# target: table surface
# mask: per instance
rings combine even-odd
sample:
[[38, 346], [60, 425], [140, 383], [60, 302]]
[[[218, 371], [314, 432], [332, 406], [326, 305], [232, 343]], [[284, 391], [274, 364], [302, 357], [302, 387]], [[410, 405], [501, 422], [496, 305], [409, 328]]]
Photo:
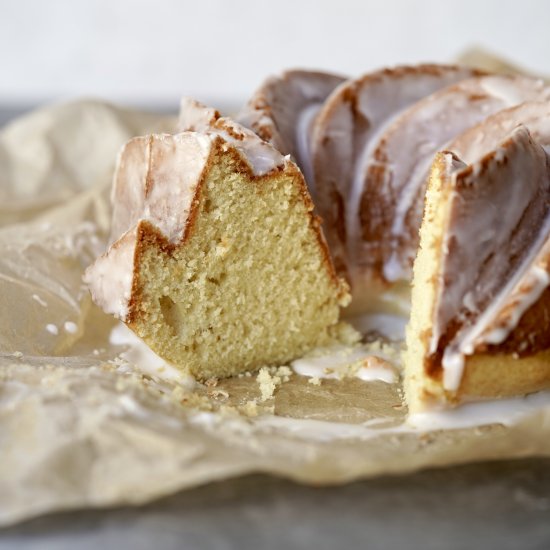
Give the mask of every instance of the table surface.
[[[405, 548], [413, 550], [482, 548], [486, 550], [529, 549], [549, 550], [550, 546], [550, 459], [525, 460], [478, 464], [424, 472], [402, 477], [386, 477], [327, 488], [314, 488], [271, 477], [257, 475], [215, 483], [180, 493], [145, 506], [58, 513], [28, 521], [0, 531], [0, 550], [65, 550], [150, 549], [161, 550], [177, 548], [226, 549], [266, 549], [297, 548], [334, 549], [340, 546], [375, 549]], [[27, 110], [26, 106], [0, 106], [0, 125]]]
[[305, 487], [285, 480], [257, 475], [214, 483], [178, 494], [142, 507], [69, 512], [42, 517], [0, 531], [0, 549], [45, 550], [150, 549], [160, 550], [182, 548], [221, 549], [246, 549], [314, 548], [320, 550], [342, 547], [425, 550], [480, 548], [485, 550], [530, 549], [548, 550], [550, 546], [550, 459], [532, 459], [518, 461], [496, 462], [429, 471], [401, 477], [385, 477], [328, 488]]

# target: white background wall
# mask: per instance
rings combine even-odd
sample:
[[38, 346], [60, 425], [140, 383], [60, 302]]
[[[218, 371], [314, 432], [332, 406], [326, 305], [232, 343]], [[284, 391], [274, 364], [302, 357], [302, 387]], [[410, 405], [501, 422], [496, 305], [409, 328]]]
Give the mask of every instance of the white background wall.
[[183, 93], [223, 105], [241, 103], [266, 75], [286, 67], [301, 66], [323, 68], [349, 74], [357, 74], [381, 65], [421, 61], [448, 61], [471, 44], [482, 45], [536, 71], [550, 73], [550, 1], [546, 0], [383, 0], [371, 1], [349, 0], [197, 0], [193, 1], [163, 0], [0, 0], [0, 102], [20, 104], [85, 95], [95, 95], [117, 101], [171, 106]]

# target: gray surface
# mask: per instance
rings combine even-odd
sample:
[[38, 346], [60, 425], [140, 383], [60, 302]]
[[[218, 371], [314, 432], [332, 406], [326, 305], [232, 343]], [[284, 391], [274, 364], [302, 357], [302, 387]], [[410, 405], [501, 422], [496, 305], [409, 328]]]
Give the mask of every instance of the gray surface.
[[23, 114], [29, 110], [29, 107], [24, 106], [19, 104], [7, 105], [0, 104], [0, 127], [15, 118]]
[[185, 492], [144, 507], [65, 513], [39, 518], [0, 532], [0, 549], [44, 550], [129, 548], [133, 550], [187, 548], [216, 549], [247, 549], [314, 548], [318, 550], [342, 548], [396, 549], [401, 548], [429, 550], [479, 548], [486, 550], [529, 549], [550, 550], [550, 460], [525, 460], [513, 462], [491, 463], [424, 472], [406, 477], [388, 477], [329, 488], [311, 488], [264, 476], [254, 476], [217, 483]]

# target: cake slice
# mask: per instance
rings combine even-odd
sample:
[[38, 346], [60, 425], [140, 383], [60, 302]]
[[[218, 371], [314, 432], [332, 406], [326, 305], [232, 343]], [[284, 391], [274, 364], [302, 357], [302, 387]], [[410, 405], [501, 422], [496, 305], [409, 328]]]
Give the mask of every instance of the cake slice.
[[456, 404], [466, 400], [518, 395], [550, 387], [550, 163], [544, 149], [532, 139], [527, 129], [521, 126], [494, 150], [468, 166], [450, 152], [438, 153], [432, 166], [427, 192], [425, 210], [420, 233], [420, 248], [414, 266], [411, 319], [407, 331], [407, 350], [405, 358], [405, 389], [410, 412]]
[[302, 175], [296, 165], [248, 130], [191, 100], [182, 103], [182, 125], [201, 131], [133, 138], [121, 151], [115, 176], [112, 196], [114, 207], [111, 246], [86, 272], [85, 279], [97, 304], [126, 323], [161, 357], [203, 379], [233, 375], [265, 365], [283, 364], [316, 346], [331, 343], [341, 307], [350, 301], [346, 284], [336, 276]]

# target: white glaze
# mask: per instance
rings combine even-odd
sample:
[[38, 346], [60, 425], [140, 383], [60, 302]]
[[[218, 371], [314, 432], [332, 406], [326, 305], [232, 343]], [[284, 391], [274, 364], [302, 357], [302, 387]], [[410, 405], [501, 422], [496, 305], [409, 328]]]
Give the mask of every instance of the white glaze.
[[153, 352], [135, 333], [122, 323], [117, 323], [111, 331], [109, 338], [110, 344], [117, 346], [124, 346], [127, 348], [119, 354], [119, 357], [126, 362], [135, 367], [144, 374], [162, 379], [167, 381], [176, 382], [180, 385], [184, 386], [190, 390], [194, 388], [196, 383], [193, 377], [174, 366], [168, 363]]
[[512, 313], [508, 319], [502, 324], [489, 329], [486, 333], [482, 335], [483, 341], [492, 344], [498, 344], [503, 342], [509, 334], [516, 326], [526, 311], [539, 299], [541, 295], [550, 283], [550, 276], [547, 270], [535, 265], [529, 271], [527, 277], [532, 279], [529, 283], [529, 290], [520, 292], [514, 302]]
[[136, 234], [135, 230], [127, 233], [112, 245], [106, 253], [98, 258], [85, 272], [83, 280], [89, 287], [94, 300], [105, 312], [113, 315], [120, 320], [125, 320], [128, 314], [128, 305], [131, 294], [133, 279], [134, 257]]
[[146, 220], [153, 224], [171, 242], [178, 242], [182, 237], [190, 210], [193, 196], [212, 148], [212, 137], [191, 132], [187, 132], [173, 136], [164, 134], [133, 138], [127, 143], [120, 154], [115, 174], [112, 196], [113, 210], [111, 233], [111, 242], [117, 240], [127, 231], [135, 227], [140, 220]]
[[46, 325], [46, 331], [53, 335], [57, 335], [59, 334], [59, 330], [57, 326], [54, 324], [49, 323], [49, 324]]
[[[524, 94], [516, 86], [514, 81], [507, 79], [503, 79], [496, 75], [492, 75], [483, 78], [481, 84], [484, 91], [493, 97], [497, 98], [505, 104], [510, 105], [516, 105], [524, 102], [525, 100]], [[536, 80], [533, 80], [535, 89], [537, 87], [539, 92], [543, 92], [545, 87], [544, 81], [540, 79]]]
[[256, 175], [261, 176], [283, 167], [287, 161], [282, 154], [266, 142], [260, 139], [254, 132], [227, 118], [220, 117], [215, 109], [209, 108], [190, 98], [183, 97], [180, 104], [179, 127], [180, 131], [192, 131], [204, 133], [211, 136], [219, 136], [229, 145], [237, 149], [248, 163]]
[[534, 412], [539, 409], [550, 407], [550, 392], [538, 392], [527, 396], [467, 403], [453, 409], [437, 410], [413, 414], [408, 417], [407, 424], [421, 431], [461, 429], [494, 424], [510, 426], [519, 422], [523, 417]]
[[64, 323], [64, 329], [67, 333], [72, 334], [76, 334], [78, 330], [78, 327], [76, 323], [69, 321], [68, 321]]
[[400, 341], [405, 339], [405, 328], [409, 319], [402, 315], [391, 314], [387, 313], [374, 313], [372, 314], [366, 314], [350, 317], [346, 317], [346, 321], [362, 334], [366, 334], [370, 332], [376, 332], [393, 341]]
[[367, 347], [359, 346], [353, 348], [340, 346], [333, 348], [327, 349], [325, 354], [320, 351], [320, 356], [305, 357], [291, 362], [290, 367], [299, 375], [322, 379], [340, 379], [351, 376], [366, 381], [380, 381], [388, 383], [395, 383], [398, 379], [398, 373], [394, 365], [396, 361], [395, 356], [391, 357], [380, 350], [375, 352]]
[[549, 152], [550, 146], [550, 101], [534, 101], [524, 103], [515, 107], [503, 110], [490, 116], [481, 123], [471, 128], [455, 138], [448, 146], [448, 150], [453, 151], [465, 162], [469, 164], [479, 160], [482, 156], [495, 150], [504, 139], [520, 125], [526, 126], [534, 140]]
[[316, 193], [312, 162], [310, 152], [310, 139], [311, 127], [314, 120], [321, 107], [320, 103], [314, 103], [309, 105], [298, 113], [295, 132], [296, 154], [297, 159], [300, 159], [300, 167], [303, 173], [310, 192], [314, 199]]

